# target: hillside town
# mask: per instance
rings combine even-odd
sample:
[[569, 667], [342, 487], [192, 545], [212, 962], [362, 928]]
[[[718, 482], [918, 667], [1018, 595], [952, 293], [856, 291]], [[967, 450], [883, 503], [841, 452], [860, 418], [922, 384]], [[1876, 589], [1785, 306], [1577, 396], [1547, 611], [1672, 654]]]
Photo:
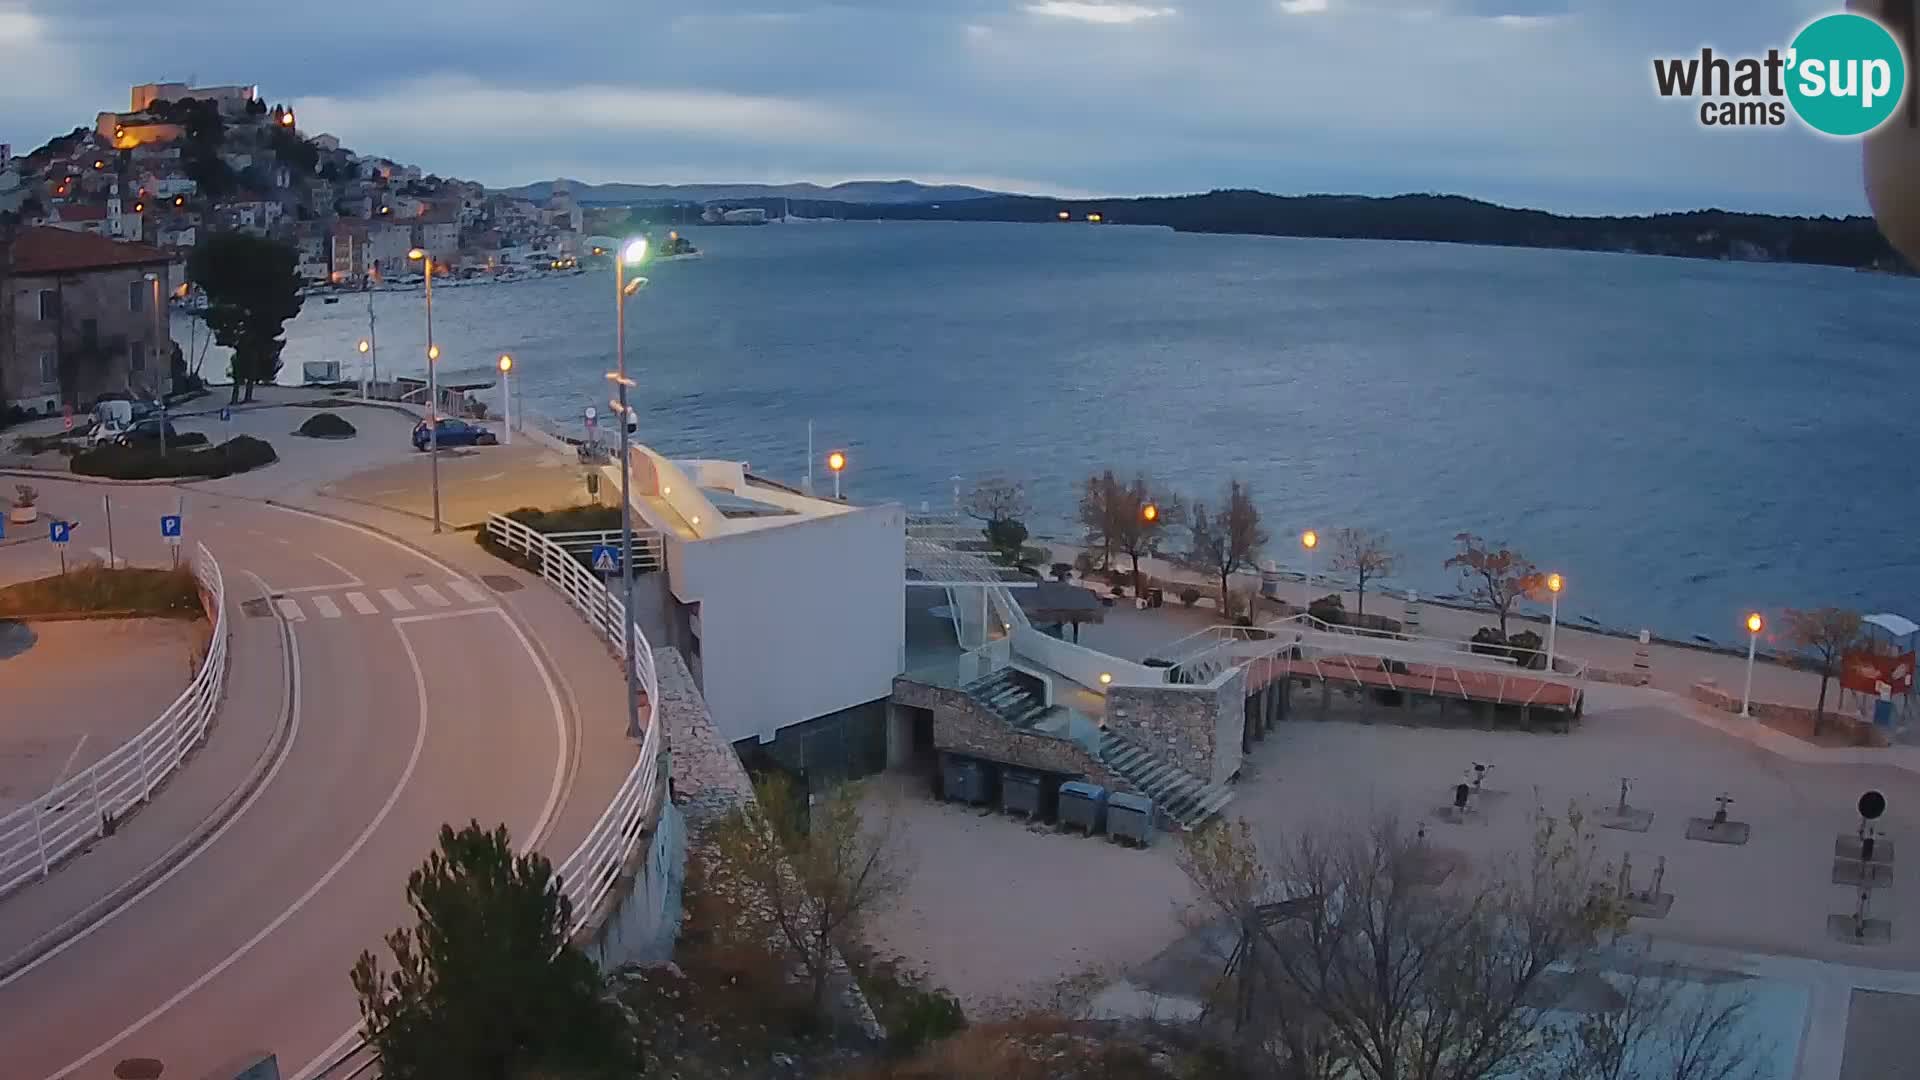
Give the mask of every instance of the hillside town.
[[195, 247], [212, 233], [237, 232], [284, 242], [298, 252], [297, 272], [310, 289], [386, 288], [420, 281], [424, 260], [410, 261], [409, 252], [424, 251], [437, 275], [467, 278], [569, 267], [582, 243], [583, 211], [563, 184], [542, 203], [490, 193], [480, 184], [426, 173], [418, 166], [355, 152], [330, 133], [305, 134], [292, 108], [268, 104], [257, 86], [150, 83], [131, 87], [126, 111], [100, 111], [90, 127], [79, 127], [20, 157], [0, 140], [0, 228], [10, 235], [0, 267], [9, 302], [0, 305], [0, 415], [43, 415], [117, 392], [139, 396], [166, 393], [172, 380], [164, 307], [193, 299], [185, 263]]

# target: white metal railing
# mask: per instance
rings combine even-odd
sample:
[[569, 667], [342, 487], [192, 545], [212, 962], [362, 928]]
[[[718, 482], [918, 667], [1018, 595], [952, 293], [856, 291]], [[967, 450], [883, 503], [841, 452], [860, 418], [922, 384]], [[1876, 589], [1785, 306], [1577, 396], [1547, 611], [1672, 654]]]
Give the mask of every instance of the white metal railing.
[[[645, 728], [638, 759], [601, 816], [575, 850], [557, 867], [563, 890], [573, 904], [574, 930], [579, 929], [613, 888], [660, 796], [658, 763], [663, 738], [658, 717], [658, 686], [651, 645], [637, 624], [632, 626], [635, 647], [632, 662], [645, 696], [640, 715]], [[623, 603], [599, 579], [553, 539], [507, 517], [493, 513], [486, 524], [489, 534], [506, 548], [538, 558], [543, 578], [559, 590], [611, 647], [617, 658], [624, 654]]]
[[[619, 530], [579, 531], [543, 533], [546, 539], [569, 553], [576, 556], [589, 554], [596, 546], [605, 545], [619, 549], [621, 534]], [[636, 571], [656, 571], [664, 568], [664, 539], [658, 531], [636, 531], [633, 535], [634, 562]]]
[[205, 546], [200, 544], [192, 568], [201, 590], [203, 607], [214, 625], [206, 656], [191, 683], [152, 723], [121, 746], [0, 819], [0, 897], [47, 875], [58, 862], [99, 838], [148, 798], [205, 736], [222, 693], [227, 666], [228, 627], [221, 570]]

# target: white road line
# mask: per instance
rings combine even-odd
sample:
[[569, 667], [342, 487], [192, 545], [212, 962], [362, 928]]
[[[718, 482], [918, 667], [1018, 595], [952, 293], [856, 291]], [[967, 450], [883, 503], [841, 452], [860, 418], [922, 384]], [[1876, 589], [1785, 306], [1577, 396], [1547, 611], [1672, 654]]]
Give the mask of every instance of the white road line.
[[311, 552], [312, 556], [316, 559], [323, 562], [337, 570], [347, 579], [343, 584], [350, 586], [356, 586], [364, 583], [353, 572], [341, 564], [327, 557], [316, 552]]
[[408, 616], [397, 617], [392, 621], [397, 625], [440, 621], [476, 615], [503, 613], [499, 607], [491, 606], [487, 607], [468, 608]]
[[47, 1080], [60, 1080], [85, 1068], [117, 1045], [138, 1032], [219, 976], [296, 915], [354, 859], [394, 809], [411, 779], [421, 758], [429, 729], [428, 698], [423, 670], [413, 647], [403, 634], [401, 639], [415, 676], [420, 721], [411, 753], [403, 771], [383, 805], [345, 853], [289, 907], [210, 970], [110, 1039]]
[[323, 618], [332, 619], [338, 618], [343, 614], [332, 598], [324, 595], [318, 595], [310, 598], [311, 602]]
[[463, 599], [471, 603], [482, 603], [486, 601], [486, 596], [478, 587], [463, 579], [452, 579], [447, 584], [452, 591]]
[[414, 605], [398, 589], [384, 588], [379, 590], [381, 596], [395, 611], [409, 611], [414, 609]]
[[281, 597], [276, 600], [276, 605], [284, 618], [293, 622], [304, 621], [305, 617], [304, 613], [296, 601], [287, 597]]
[[452, 603], [430, 584], [418, 584], [413, 586], [414, 592], [431, 607], [448, 607]]
[[505, 472], [497, 472], [480, 477], [478, 482], [489, 482], [503, 478], [508, 474]]
[[362, 593], [358, 592], [349, 592], [344, 594], [347, 601], [359, 615], [375, 615], [379, 613], [379, 608]]
[[90, 736], [90, 733], [82, 733], [59, 774], [49, 787], [49, 791], [56, 787], [68, 777], [82, 749]]

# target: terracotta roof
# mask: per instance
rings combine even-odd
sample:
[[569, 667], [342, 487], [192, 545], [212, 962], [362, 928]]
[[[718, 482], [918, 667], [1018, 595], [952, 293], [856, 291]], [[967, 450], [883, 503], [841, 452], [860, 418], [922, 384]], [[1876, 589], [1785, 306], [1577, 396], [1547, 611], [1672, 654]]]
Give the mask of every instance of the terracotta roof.
[[169, 264], [173, 257], [151, 246], [120, 242], [96, 235], [43, 226], [24, 229], [17, 232], [13, 250], [13, 271], [22, 275], [76, 272], [108, 268]]
[[96, 204], [79, 204], [58, 204], [55, 208], [60, 220], [72, 222], [85, 221], [105, 221], [108, 215], [106, 207]]

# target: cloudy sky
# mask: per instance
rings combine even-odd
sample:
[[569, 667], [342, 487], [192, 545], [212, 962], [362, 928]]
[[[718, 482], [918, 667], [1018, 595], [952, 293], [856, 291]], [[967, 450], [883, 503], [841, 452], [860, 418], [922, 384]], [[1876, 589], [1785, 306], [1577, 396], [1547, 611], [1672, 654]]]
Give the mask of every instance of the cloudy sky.
[[1806, 20], [1840, 7], [1839, 0], [968, 0], [341, 0], [271, 7], [249, 0], [0, 0], [0, 137], [22, 151], [124, 102], [132, 82], [258, 83], [269, 100], [294, 103], [306, 131], [332, 131], [353, 147], [499, 186], [563, 175], [593, 182], [771, 181], [915, 178], [1057, 194], [1170, 193], [1243, 186], [1283, 193], [1445, 191], [1567, 212], [1638, 212], [1711, 206], [1793, 213], [1862, 213], [1857, 146], [1793, 130], [1704, 131], [1692, 106], [1653, 95], [1651, 58], [1783, 46]]

